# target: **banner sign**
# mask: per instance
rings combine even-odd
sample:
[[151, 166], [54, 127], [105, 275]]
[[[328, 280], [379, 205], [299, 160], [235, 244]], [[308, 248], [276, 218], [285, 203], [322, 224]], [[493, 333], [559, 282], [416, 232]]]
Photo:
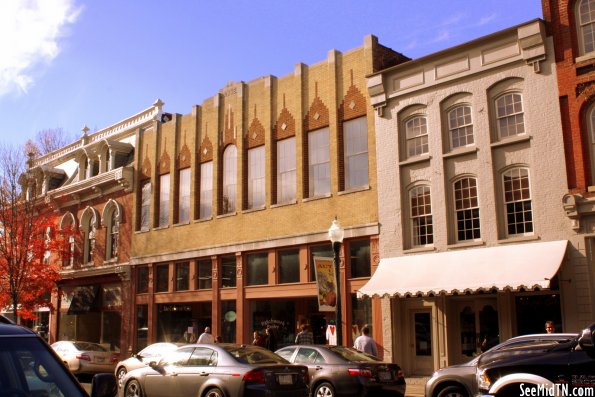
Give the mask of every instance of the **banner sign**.
[[336, 306], [338, 293], [337, 289], [334, 262], [333, 258], [319, 257], [314, 257], [314, 266], [317, 285], [319, 311], [324, 312], [332, 312], [336, 311]]

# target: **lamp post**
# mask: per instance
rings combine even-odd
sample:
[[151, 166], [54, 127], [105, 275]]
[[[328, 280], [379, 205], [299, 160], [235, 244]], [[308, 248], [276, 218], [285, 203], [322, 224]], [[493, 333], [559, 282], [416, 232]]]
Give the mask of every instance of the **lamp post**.
[[335, 217], [328, 231], [328, 235], [333, 247], [334, 255], [334, 263], [337, 289], [336, 304], [336, 319], [337, 345], [342, 346], [342, 316], [341, 305], [342, 307], [341, 290], [340, 265], [340, 254], [341, 246], [344, 236], [344, 231], [341, 227], [336, 217]]

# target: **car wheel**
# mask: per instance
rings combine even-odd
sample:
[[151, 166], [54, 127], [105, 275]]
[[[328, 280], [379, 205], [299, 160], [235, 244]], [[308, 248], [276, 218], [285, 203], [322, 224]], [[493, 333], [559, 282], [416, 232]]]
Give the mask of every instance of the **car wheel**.
[[118, 383], [118, 387], [122, 388], [122, 378], [126, 375], [127, 371], [125, 367], [121, 367], [117, 369], [116, 375]]
[[216, 388], [213, 388], [208, 390], [204, 397], [224, 397], [224, 395], [222, 391], [220, 389]]
[[133, 380], [126, 384], [125, 392], [124, 393], [124, 397], [142, 397], [143, 395], [141, 387], [138, 381], [134, 380]]
[[335, 397], [335, 394], [333, 386], [329, 383], [327, 382], [323, 382], [316, 387], [314, 392], [313, 397]]
[[468, 393], [460, 386], [452, 385], [446, 387], [440, 391], [437, 395], [437, 397], [468, 397]]

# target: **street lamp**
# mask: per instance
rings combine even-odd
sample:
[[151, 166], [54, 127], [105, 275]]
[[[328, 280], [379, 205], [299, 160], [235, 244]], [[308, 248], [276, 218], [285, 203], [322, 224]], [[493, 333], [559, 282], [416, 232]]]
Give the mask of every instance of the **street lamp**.
[[344, 231], [341, 227], [336, 217], [335, 217], [328, 231], [328, 235], [333, 247], [334, 255], [334, 261], [336, 281], [337, 290], [336, 303], [336, 319], [337, 345], [342, 346], [342, 322], [341, 301], [342, 303], [341, 294], [340, 262], [340, 254], [341, 246], [344, 236]]

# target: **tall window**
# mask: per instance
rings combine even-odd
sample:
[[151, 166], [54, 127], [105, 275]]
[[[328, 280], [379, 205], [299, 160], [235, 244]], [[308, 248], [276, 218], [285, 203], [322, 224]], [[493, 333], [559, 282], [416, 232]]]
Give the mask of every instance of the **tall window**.
[[189, 262], [183, 262], [179, 263], [176, 263], [175, 267], [176, 275], [176, 291], [183, 291], [189, 289], [189, 273], [190, 267]]
[[259, 208], [264, 206], [265, 200], [265, 153], [264, 146], [259, 147], [248, 150], [248, 208]]
[[146, 293], [148, 292], [149, 280], [149, 270], [148, 266], [142, 266], [144, 267], [139, 267], [137, 271], [137, 293]]
[[222, 213], [226, 214], [227, 213], [235, 212], [236, 208], [236, 194], [237, 190], [236, 186], [237, 180], [237, 148], [233, 145], [229, 145], [225, 150], [223, 156], [223, 204]]
[[169, 223], [169, 213], [170, 191], [170, 174], [164, 174], [160, 176], [159, 193], [159, 219], [158, 226], [161, 227], [167, 226]]
[[190, 168], [186, 168], [179, 171], [179, 182], [178, 190], [179, 194], [178, 213], [178, 223], [185, 223], [189, 222], [190, 216]]
[[281, 283], [296, 283], [300, 281], [299, 266], [299, 249], [292, 249], [288, 250], [279, 251], [278, 256], [278, 281], [281, 285]]
[[477, 185], [476, 179], [468, 177], [457, 180], [454, 184], [454, 196], [456, 219], [456, 226], [457, 240], [461, 241], [473, 240], [481, 238], [480, 229], [480, 224]]
[[230, 255], [221, 257], [221, 287], [224, 288], [232, 287], [236, 287], [236, 282], [237, 278], [236, 271], [236, 259], [235, 255]]
[[277, 203], [286, 203], [296, 199], [296, 156], [295, 137], [291, 137], [277, 142]]
[[200, 260], [197, 262], [198, 270], [198, 289], [212, 289], [212, 263], [210, 259], [206, 259], [204, 260]]
[[532, 207], [528, 169], [524, 168], [515, 168], [503, 173], [504, 195], [507, 230], [509, 236], [532, 234], [533, 230], [532, 211]]
[[169, 264], [162, 264], [156, 266], [155, 288], [155, 292], [167, 292], [169, 289]]
[[471, 107], [467, 106], [457, 106], [457, 107], [448, 112], [448, 122], [449, 134], [451, 142], [451, 146], [453, 149], [472, 145], [474, 142], [473, 128], [471, 114]]
[[366, 117], [361, 117], [356, 119], [344, 122], [344, 150], [345, 182], [345, 189], [351, 189], [368, 185], [368, 150], [367, 121]]
[[268, 283], [268, 253], [265, 252], [252, 254], [247, 255], [247, 285], [262, 285]]
[[316, 281], [314, 257], [320, 256], [318, 257], [334, 258], [334, 252], [331, 244], [325, 244], [323, 245], [310, 246], [310, 254], [309, 258], [310, 262], [310, 272], [309, 281]]
[[409, 194], [410, 204], [410, 211], [412, 231], [412, 246], [423, 246], [433, 244], [433, 226], [431, 206], [430, 186], [416, 186], [410, 190]]
[[149, 215], [150, 207], [151, 189], [151, 185], [150, 181], [146, 181], [142, 183], [141, 194], [141, 200], [140, 223], [140, 231], [148, 231], [150, 226], [150, 220]]
[[415, 116], [407, 121], [405, 124], [405, 130], [407, 153], [408, 158], [428, 153], [429, 149], [426, 117], [422, 116]]
[[308, 133], [309, 168], [309, 197], [314, 197], [323, 196], [330, 193], [330, 156], [329, 133], [329, 127]]
[[496, 99], [496, 107], [497, 127], [499, 138], [504, 138], [525, 133], [524, 126], [524, 117], [522, 100], [522, 96], [518, 93], [510, 93], [501, 96]]
[[201, 163], [200, 180], [200, 219], [204, 219], [212, 217], [212, 200], [213, 178], [213, 173], [212, 161]]
[[63, 222], [61, 228], [67, 238], [65, 239], [62, 257], [62, 267], [73, 267], [74, 263], [75, 251], [75, 239], [74, 235], [75, 231], [74, 219], [71, 213], [66, 214]]
[[95, 249], [96, 233], [95, 216], [89, 208], [83, 213], [81, 224], [82, 226], [83, 240], [83, 264], [91, 264], [93, 261], [93, 257]]
[[582, 46], [582, 52], [587, 53], [595, 51], [595, 0], [582, 0], [578, 7], [579, 36]]
[[370, 277], [371, 273], [370, 239], [365, 240], [349, 241], [350, 260], [351, 276], [352, 278], [365, 277]]
[[119, 240], [119, 235], [120, 225], [119, 225], [117, 208], [112, 208], [110, 214], [107, 227], [107, 238], [106, 255], [106, 259], [113, 259], [118, 256]]

